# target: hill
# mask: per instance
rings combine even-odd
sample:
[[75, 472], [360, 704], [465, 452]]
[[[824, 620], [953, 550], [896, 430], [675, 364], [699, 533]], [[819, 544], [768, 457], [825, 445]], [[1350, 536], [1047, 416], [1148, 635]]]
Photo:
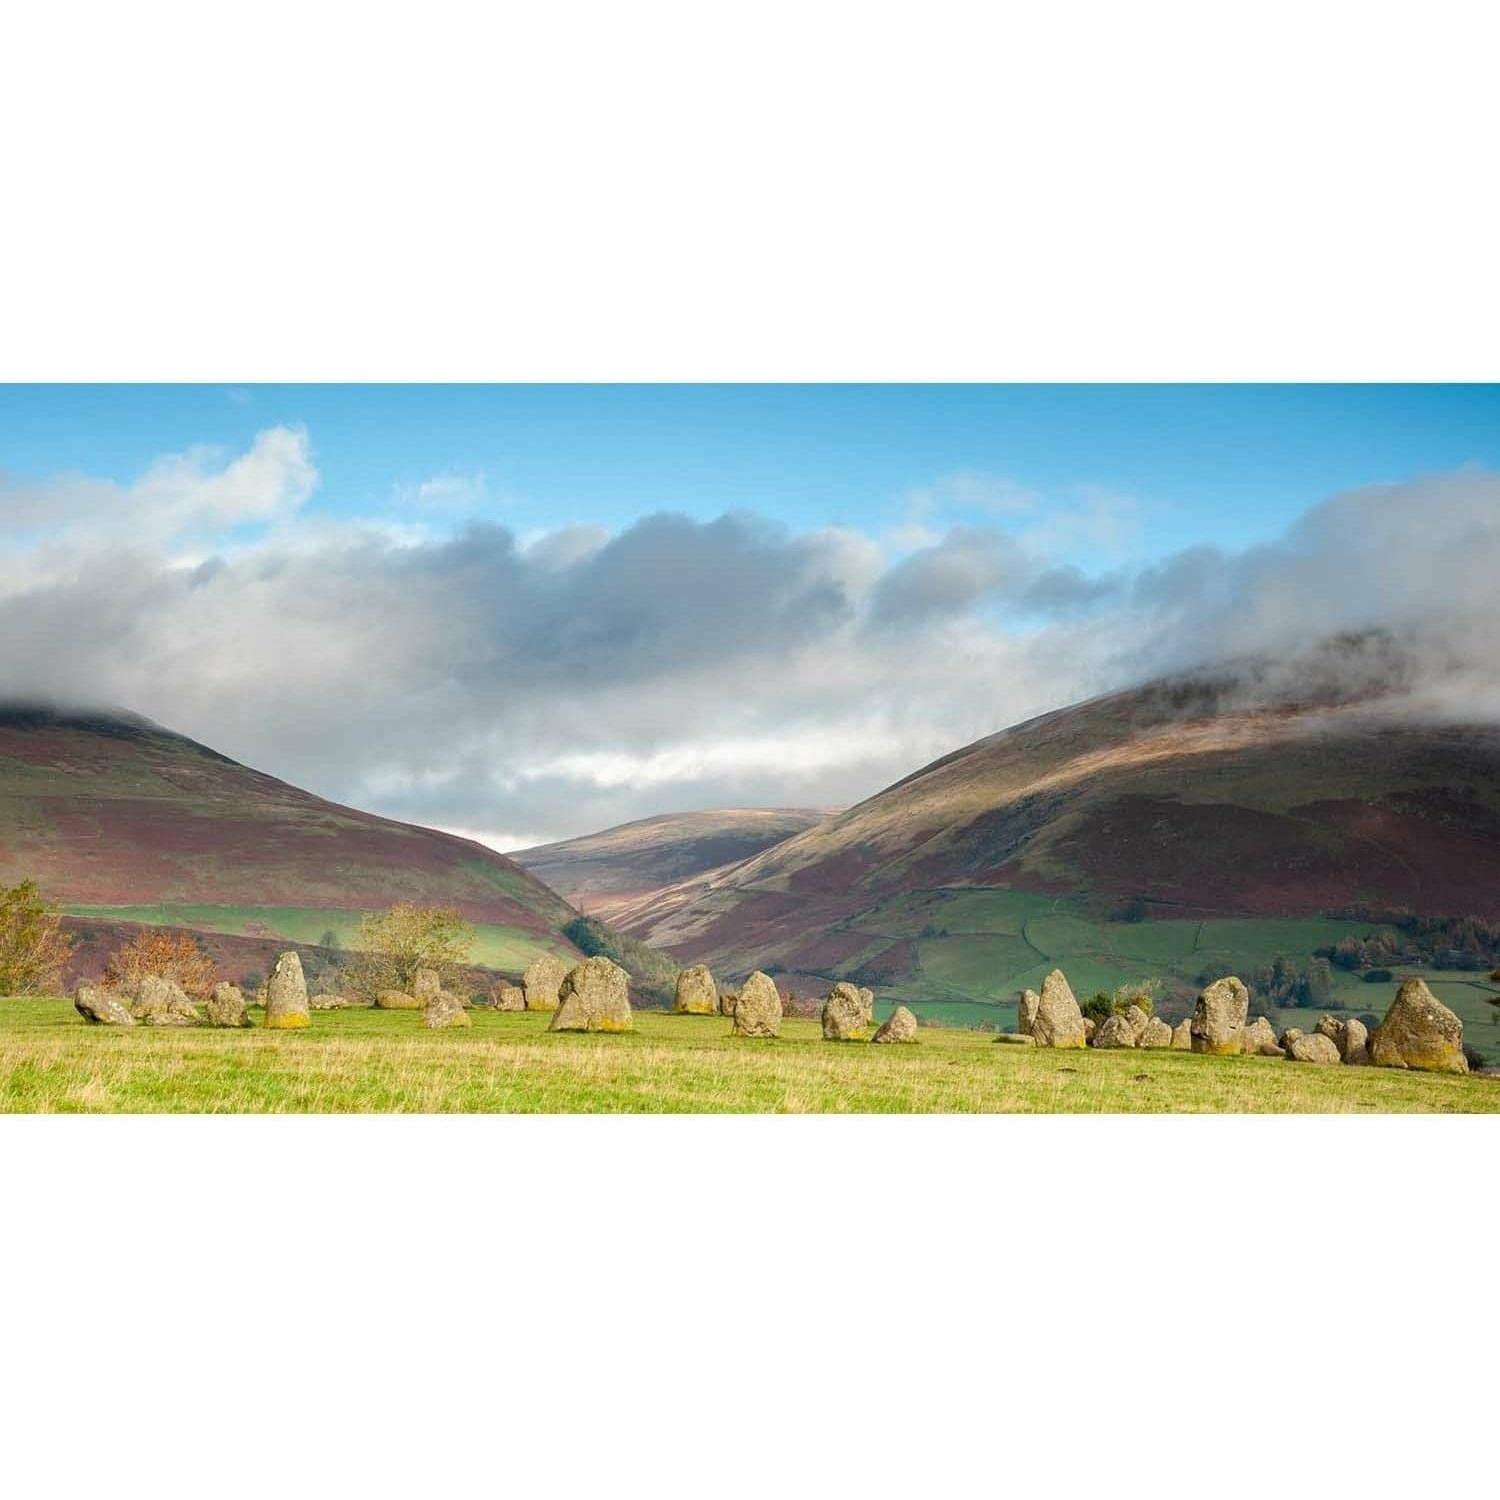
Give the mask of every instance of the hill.
[[658, 816], [625, 824], [583, 837], [512, 852], [513, 859], [583, 911], [612, 920], [667, 888], [717, 873], [825, 820], [830, 809], [714, 809]]
[[516, 970], [541, 951], [575, 954], [562, 929], [578, 915], [563, 899], [513, 862], [478, 843], [328, 802], [136, 716], [10, 705], [0, 709], [0, 883], [33, 876], [86, 939], [92, 925], [128, 922], [166, 924], [245, 939], [284, 939], [315, 945], [328, 933], [347, 945], [362, 914], [403, 900], [455, 906], [477, 927], [476, 962]]
[[[1158, 683], [1073, 706], [987, 737], [918, 771], [879, 794], [716, 876], [701, 889], [668, 891], [630, 913], [623, 926], [684, 961], [710, 961], [732, 978], [757, 965], [815, 982], [845, 976], [952, 1019], [1008, 1019], [1011, 994], [1060, 962], [1083, 990], [1157, 973], [1189, 987], [1202, 971], [1251, 970], [1281, 954], [1305, 962], [1317, 948], [1391, 928], [1381, 912], [1500, 919], [1500, 729], [1397, 717], [1377, 702], [1329, 698], [1250, 701], [1238, 679], [1227, 676]], [[1347, 1001], [1359, 999], [1357, 974], [1338, 971], [1334, 983]], [[1470, 1016], [1488, 1016], [1484, 993], [1475, 993]]]

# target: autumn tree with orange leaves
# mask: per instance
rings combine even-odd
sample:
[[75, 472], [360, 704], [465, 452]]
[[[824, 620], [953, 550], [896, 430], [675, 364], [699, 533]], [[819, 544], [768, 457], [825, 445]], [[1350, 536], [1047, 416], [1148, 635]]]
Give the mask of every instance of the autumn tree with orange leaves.
[[148, 929], [117, 951], [108, 961], [104, 973], [106, 984], [130, 990], [150, 975], [175, 980], [188, 995], [201, 997], [206, 995], [215, 983], [216, 973], [213, 963], [202, 951], [196, 939], [186, 932]]

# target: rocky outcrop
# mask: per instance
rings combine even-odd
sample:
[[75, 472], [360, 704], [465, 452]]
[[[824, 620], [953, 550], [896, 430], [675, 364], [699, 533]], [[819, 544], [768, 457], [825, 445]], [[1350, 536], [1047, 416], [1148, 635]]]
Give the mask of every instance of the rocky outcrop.
[[1038, 1046], [1058, 1048], [1081, 1048], [1087, 1045], [1082, 1013], [1073, 992], [1061, 970], [1055, 969], [1046, 976], [1030, 1031]]
[[1192, 1051], [1214, 1055], [1238, 1055], [1242, 1049], [1242, 1035], [1248, 1014], [1249, 994], [1247, 988], [1237, 977], [1229, 976], [1216, 981], [1205, 988], [1198, 997], [1190, 1028]]
[[510, 1012], [522, 1011], [526, 1008], [524, 988], [509, 984], [498, 984], [493, 993], [493, 1006], [497, 1011]]
[[204, 1011], [207, 1022], [211, 1027], [230, 1028], [241, 1028], [251, 1024], [246, 1000], [240, 988], [232, 983], [218, 982], [205, 1002]]
[[1338, 1065], [1341, 1060], [1337, 1046], [1330, 1038], [1318, 1032], [1300, 1033], [1285, 1047], [1286, 1058], [1290, 1061], [1328, 1065]]
[[524, 973], [522, 982], [525, 993], [526, 1010], [554, 1011], [558, 1008], [560, 987], [570, 971], [568, 964], [560, 958], [549, 954], [539, 956], [530, 963]]
[[280, 954], [267, 980], [265, 1026], [272, 1029], [292, 1029], [306, 1027], [309, 1023], [308, 992], [299, 955], [294, 949]]
[[821, 1012], [822, 1032], [825, 1040], [840, 1041], [863, 1040], [866, 1035], [866, 1012], [864, 999], [858, 987], [844, 982], [834, 983], [828, 994]]
[[74, 1000], [75, 1010], [87, 1021], [93, 1024], [130, 1026], [137, 1024], [123, 996], [109, 987], [80, 984], [76, 990]]
[[1148, 1017], [1140, 1036], [1137, 1041], [1137, 1046], [1144, 1049], [1169, 1049], [1173, 1043], [1173, 1028], [1155, 1014]]
[[750, 975], [738, 993], [733, 1014], [733, 1034], [743, 1037], [772, 1038], [778, 1036], [782, 1017], [782, 1003], [774, 982], [764, 972], [756, 971]]
[[917, 1039], [917, 1021], [915, 1016], [906, 1006], [898, 1006], [877, 1030], [872, 1041], [882, 1044], [915, 1043]]
[[629, 997], [629, 978], [624, 969], [602, 954], [589, 958], [568, 972], [559, 987], [557, 1008], [548, 1029], [554, 1031], [626, 1032], [634, 1029]]
[[674, 1012], [680, 1014], [711, 1015], [717, 1014], [719, 1009], [719, 993], [713, 976], [707, 965], [699, 964], [682, 970], [677, 974], [674, 1002]]
[[198, 1025], [201, 1019], [200, 1013], [176, 981], [157, 975], [150, 975], [141, 981], [135, 1001], [131, 1008], [135, 1020], [145, 1026], [188, 1027]]
[[1462, 1023], [1457, 1015], [1436, 998], [1422, 979], [1404, 981], [1383, 1020], [1368, 1037], [1368, 1056], [1375, 1066], [1466, 1073], [1470, 1069], [1462, 1047]]

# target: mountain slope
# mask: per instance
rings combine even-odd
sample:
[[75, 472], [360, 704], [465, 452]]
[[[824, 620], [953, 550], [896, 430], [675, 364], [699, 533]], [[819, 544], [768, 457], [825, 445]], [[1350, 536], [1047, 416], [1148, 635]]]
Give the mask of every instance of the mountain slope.
[[826, 819], [829, 809], [715, 809], [658, 816], [633, 822], [579, 838], [512, 852], [512, 859], [583, 910], [610, 919], [666, 888], [704, 876], [742, 861]]
[[[1071, 949], [1063, 920], [1130, 930], [1089, 935], [1101, 973], [1163, 971], [1151, 943], [1223, 922], [1289, 923], [1354, 906], [1397, 906], [1432, 915], [1500, 916], [1500, 729], [1395, 719], [1369, 703], [1283, 700], [1264, 707], [1241, 703], [1235, 679], [1164, 683], [1083, 703], [988, 737], [920, 770], [886, 791], [717, 876], [698, 891], [666, 892], [632, 912], [621, 925], [686, 961], [708, 960], [732, 975], [768, 963], [795, 975], [857, 975], [900, 994], [994, 999], [1011, 979]], [[1172, 955], [1183, 973], [1193, 948]]]
[[557, 894], [508, 859], [474, 842], [329, 803], [133, 715], [0, 707], [0, 882], [35, 877], [49, 898], [84, 916], [152, 921], [255, 936], [281, 935], [314, 944], [325, 929], [347, 942], [361, 913], [403, 900], [455, 906], [480, 928], [476, 960], [513, 968], [537, 951], [574, 952], [560, 930], [577, 915]]

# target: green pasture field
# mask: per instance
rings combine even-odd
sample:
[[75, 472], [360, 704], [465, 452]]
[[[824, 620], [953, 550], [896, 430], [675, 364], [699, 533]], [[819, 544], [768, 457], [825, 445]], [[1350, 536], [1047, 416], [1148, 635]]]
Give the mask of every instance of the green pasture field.
[[[326, 931], [333, 931], [344, 948], [354, 947], [362, 913], [346, 909], [166, 903], [134, 906], [68, 905], [62, 908], [67, 915], [244, 936], [271, 936], [302, 944], [317, 945]], [[520, 929], [492, 924], [475, 924], [475, 941], [469, 956], [473, 963], [504, 971], [519, 972], [537, 955], [551, 951], [566, 956], [572, 951], [560, 940], [554, 943]]]
[[1298, 1064], [1259, 1058], [1212, 1058], [1177, 1052], [1041, 1051], [996, 1043], [979, 1031], [924, 1027], [909, 1047], [825, 1042], [815, 1021], [787, 1020], [777, 1041], [734, 1038], [726, 1019], [637, 1012], [635, 1032], [623, 1036], [550, 1033], [547, 1014], [473, 1011], [471, 1028], [428, 1032], [416, 1012], [317, 1011], [302, 1031], [118, 1028], [87, 1025], [63, 999], [0, 999], [0, 1112], [260, 1113], [445, 1112], [806, 1112], [933, 1113], [1044, 1112], [1500, 1112], [1500, 1085], [1491, 1079]]

